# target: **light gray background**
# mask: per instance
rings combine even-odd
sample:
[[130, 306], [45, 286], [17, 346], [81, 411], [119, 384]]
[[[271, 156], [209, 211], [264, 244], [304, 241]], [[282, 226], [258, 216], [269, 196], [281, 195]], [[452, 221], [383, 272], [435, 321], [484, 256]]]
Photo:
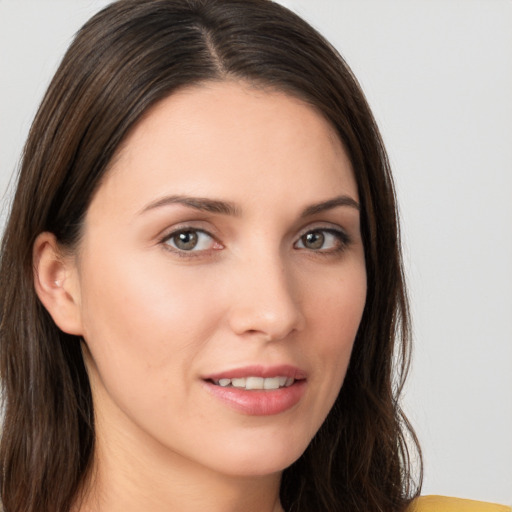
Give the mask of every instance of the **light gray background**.
[[[424, 493], [444, 494], [512, 504], [512, 1], [503, 0], [281, 0], [283, 4], [297, 11], [327, 36], [348, 61], [360, 81], [380, 125], [394, 168], [402, 217], [404, 248], [414, 322], [415, 358], [404, 402], [422, 443], [425, 461]], [[19, 156], [29, 125], [49, 80], [74, 32], [108, 0], [0, 0], [0, 190], [3, 195]]]

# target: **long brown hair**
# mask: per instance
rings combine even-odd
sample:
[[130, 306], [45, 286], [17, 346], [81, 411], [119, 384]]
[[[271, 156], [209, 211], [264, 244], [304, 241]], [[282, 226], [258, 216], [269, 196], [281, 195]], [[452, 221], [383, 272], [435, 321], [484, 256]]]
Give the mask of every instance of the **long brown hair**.
[[61, 332], [38, 300], [33, 286], [32, 245], [41, 231], [53, 232], [62, 246], [72, 249], [80, 238], [82, 222], [94, 192], [128, 132], [152, 105], [182, 87], [210, 80], [241, 80], [293, 94], [314, 107], [333, 124], [350, 157], [359, 189], [368, 286], [366, 305], [343, 387], [327, 419], [301, 458], [283, 473], [281, 489], [282, 504], [288, 512], [402, 511], [419, 489], [421, 480], [421, 455], [417, 484], [413, 480], [408, 447], [420, 451], [414, 434], [400, 408], [399, 397], [409, 365], [409, 319], [401, 259], [395, 197], [388, 161], [377, 127], [360, 87], [343, 59], [311, 26], [283, 7], [268, 0], [119, 0], [96, 15], [80, 30], [64, 58], [40, 106], [26, 143], [17, 189], [2, 244], [0, 266], [0, 369], [3, 387], [4, 423], [0, 446], [1, 498], [6, 512], [68, 512], [77, 497], [90, 467], [94, 444], [93, 400], [80, 349], [80, 339]]

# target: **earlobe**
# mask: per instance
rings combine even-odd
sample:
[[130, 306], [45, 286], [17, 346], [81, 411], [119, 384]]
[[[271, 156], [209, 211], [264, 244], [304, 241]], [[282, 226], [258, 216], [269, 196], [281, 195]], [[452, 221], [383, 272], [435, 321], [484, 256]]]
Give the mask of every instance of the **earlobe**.
[[47, 232], [43, 232], [37, 238], [33, 247], [33, 273], [35, 290], [40, 300], [58, 327], [64, 332], [75, 335], [83, 335], [82, 328], [79, 289], [75, 265], [72, 258], [63, 254], [54, 234]]

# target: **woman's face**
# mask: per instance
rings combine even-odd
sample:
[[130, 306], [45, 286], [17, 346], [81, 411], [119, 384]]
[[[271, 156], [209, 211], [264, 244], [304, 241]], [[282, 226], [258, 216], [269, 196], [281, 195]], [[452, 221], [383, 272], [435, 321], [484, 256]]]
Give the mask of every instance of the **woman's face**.
[[82, 238], [75, 259], [75, 287], [87, 367], [91, 379], [99, 439], [115, 436], [133, 449], [231, 475], [262, 475], [281, 471], [301, 455], [329, 412], [343, 382], [366, 297], [365, 261], [360, 232], [357, 188], [349, 160], [333, 129], [313, 108], [286, 94], [255, 89], [234, 82], [210, 83], [177, 92], [154, 107], [131, 133], [94, 197], [86, 216]]

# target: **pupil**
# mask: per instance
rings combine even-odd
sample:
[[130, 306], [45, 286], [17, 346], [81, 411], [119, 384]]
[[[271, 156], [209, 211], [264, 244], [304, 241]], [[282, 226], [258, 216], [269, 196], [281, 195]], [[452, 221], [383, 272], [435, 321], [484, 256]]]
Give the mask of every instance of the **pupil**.
[[178, 248], [184, 250], [189, 250], [193, 249], [196, 245], [198, 240], [198, 236], [196, 232], [188, 231], [177, 234], [175, 238], [175, 243]]
[[314, 249], [319, 249], [323, 246], [324, 242], [324, 236], [322, 233], [318, 232], [312, 232], [305, 235], [304, 245], [309, 248]]

